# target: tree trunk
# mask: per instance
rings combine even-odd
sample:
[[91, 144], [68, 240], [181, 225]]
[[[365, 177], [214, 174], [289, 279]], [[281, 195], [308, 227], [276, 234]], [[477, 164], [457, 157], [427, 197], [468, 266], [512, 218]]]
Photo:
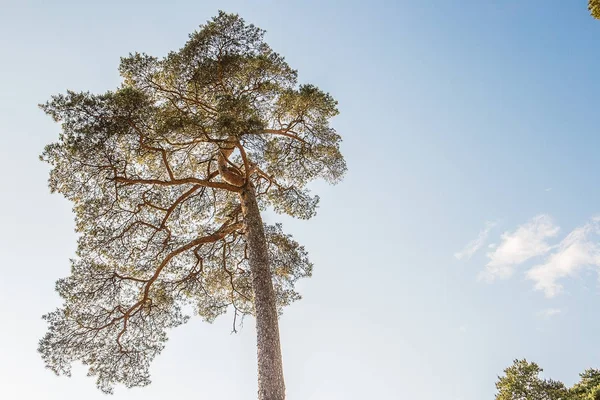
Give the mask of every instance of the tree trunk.
[[252, 284], [254, 295], [254, 302], [256, 318], [257, 340], [258, 370], [258, 400], [285, 400], [285, 388], [279, 334], [278, 319], [275, 294], [272, 281], [268, 249], [262, 220], [256, 199], [254, 186], [249, 181], [240, 194], [249, 251], [249, 263], [252, 276]]

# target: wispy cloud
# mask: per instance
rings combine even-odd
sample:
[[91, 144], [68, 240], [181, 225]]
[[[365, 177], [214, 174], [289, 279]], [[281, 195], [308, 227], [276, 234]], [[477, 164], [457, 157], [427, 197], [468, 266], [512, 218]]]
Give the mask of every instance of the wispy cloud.
[[593, 217], [589, 222], [573, 230], [556, 245], [550, 245], [549, 240], [558, 235], [559, 229], [548, 215], [538, 215], [526, 223], [519, 226], [513, 231], [503, 233], [497, 246], [487, 246], [490, 250], [487, 254], [489, 260], [479, 278], [489, 282], [499, 279], [509, 278], [514, 272], [517, 266], [536, 257], [545, 256], [525, 272], [526, 278], [533, 281], [535, 289], [543, 292], [547, 298], [553, 297], [563, 291], [563, 286], [560, 281], [566, 278], [575, 276], [586, 268], [594, 268], [600, 277], [600, 216]]
[[483, 229], [479, 233], [476, 239], [471, 241], [460, 251], [453, 255], [459, 260], [463, 259], [470, 259], [486, 242], [490, 232], [497, 224], [496, 222], [492, 222], [488, 221]]
[[557, 308], [547, 308], [537, 313], [537, 316], [541, 318], [548, 319], [553, 317], [562, 313], [562, 310]]
[[505, 279], [510, 277], [513, 273], [516, 266], [534, 257], [545, 254], [553, 248], [546, 240], [558, 235], [559, 229], [548, 215], [538, 215], [526, 223], [520, 226], [513, 232], [506, 232], [501, 235], [501, 241], [494, 251], [487, 253], [487, 256], [490, 260], [486, 265], [485, 271], [480, 274], [480, 278], [489, 282], [499, 279]]
[[535, 289], [543, 291], [547, 297], [553, 297], [562, 291], [563, 286], [557, 282], [559, 279], [575, 275], [583, 268], [587, 266], [591, 266], [600, 267], [600, 244], [591, 240], [590, 236], [600, 234], [600, 217], [595, 217], [588, 223], [581, 227], [575, 229], [561, 241], [556, 251], [550, 255], [544, 263], [535, 266], [526, 273], [527, 277], [535, 282]]

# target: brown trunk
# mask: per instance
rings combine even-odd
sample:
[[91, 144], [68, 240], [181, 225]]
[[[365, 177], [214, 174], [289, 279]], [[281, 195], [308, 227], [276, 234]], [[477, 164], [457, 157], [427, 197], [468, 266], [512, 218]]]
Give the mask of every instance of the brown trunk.
[[285, 400], [285, 388], [279, 335], [278, 318], [276, 307], [276, 300], [271, 275], [268, 249], [261, 216], [256, 199], [254, 186], [249, 182], [242, 190], [240, 195], [249, 250], [249, 262], [252, 275], [252, 284], [254, 295], [254, 302], [256, 318], [258, 364], [258, 400]]

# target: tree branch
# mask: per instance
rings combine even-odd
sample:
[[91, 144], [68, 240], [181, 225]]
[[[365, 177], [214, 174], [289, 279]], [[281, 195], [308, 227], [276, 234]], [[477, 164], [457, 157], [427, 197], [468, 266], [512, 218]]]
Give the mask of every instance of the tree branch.
[[159, 265], [152, 276], [146, 282], [144, 286], [142, 298], [127, 310], [123, 313], [122, 317], [115, 318], [108, 324], [104, 327], [123, 319], [123, 327], [117, 336], [116, 340], [121, 352], [123, 352], [123, 348], [120, 342], [120, 339], [127, 329], [127, 324], [130, 317], [136, 313], [150, 300], [149, 293], [152, 284], [157, 280], [165, 266], [176, 256], [198, 245], [208, 243], [219, 241], [229, 234], [243, 227], [243, 222], [238, 222], [228, 225], [224, 224], [216, 231], [213, 234], [197, 238], [189, 243], [174, 250], [165, 257]]
[[295, 132], [287, 129], [266, 129], [261, 132], [261, 133], [268, 134], [272, 134], [279, 135], [291, 138], [299, 141], [307, 145], [309, 145], [309, 143], [303, 139], [298, 136], [298, 133]]
[[125, 185], [145, 184], [167, 186], [174, 186], [186, 184], [193, 184], [212, 188], [223, 189], [235, 192], [239, 192], [241, 188], [224, 182], [212, 182], [207, 180], [192, 178], [175, 179], [167, 181], [156, 179], [134, 179], [117, 176], [111, 179], [117, 182], [127, 184]]

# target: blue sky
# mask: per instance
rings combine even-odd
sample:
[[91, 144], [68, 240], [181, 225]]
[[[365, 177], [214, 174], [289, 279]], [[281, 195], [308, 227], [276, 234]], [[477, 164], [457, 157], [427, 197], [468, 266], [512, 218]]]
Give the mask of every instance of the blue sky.
[[[44, 145], [56, 139], [59, 128], [35, 106], [65, 89], [101, 92], [118, 86], [117, 61], [132, 50], [160, 56], [183, 45], [189, 32], [224, 8], [267, 30], [267, 41], [299, 71], [300, 81], [314, 83], [339, 99], [341, 113], [333, 123], [344, 139], [343, 150], [350, 169], [345, 181], [336, 187], [314, 184], [322, 199], [319, 214], [311, 221], [296, 221], [270, 213], [265, 219], [279, 221], [308, 249], [315, 264], [314, 278], [299, 283], [304, 299], [289, 308], [281, 321], [286, 386], [289, 400], [394, 398], [472, 400], [493, 398], [495, 377], [516, 358], [528, 357], [544, 367], [546, 375], [572, 384], [586, 367], [600, 368], [600, 349], [597, 344], [600, 258], [599, 222], [600, 208], [598, 111], [600, 107], [600, 22], [588, 16], [585, 0], [432, 1], [186, 1], [53, 1], [0, 0], [0, 120], [2, 180], [0, 247], [2, 278], [0, 282], [0, 371], [3, 399], [105, 399], [81, 368], [70, 378], [57, 378], [44, 368], [35, 348], [46, 327], [40, 316], [60, 304], [53, 282], [68, 273], [76, 242], [69, 203], [46, 190], [47, 166], [36, 160]], [[253, 398], [256, 389], [254, 324], [249, 318], [238, 335], [229, 335], [231, 319], [226, 315], [210, 326], [197, 319], [173, 331], [166, 349], [153, 365], [153, 385], [142, 389], [117, 388], [114, 399], [158, 399], [185, 396], [212, 399]]]

